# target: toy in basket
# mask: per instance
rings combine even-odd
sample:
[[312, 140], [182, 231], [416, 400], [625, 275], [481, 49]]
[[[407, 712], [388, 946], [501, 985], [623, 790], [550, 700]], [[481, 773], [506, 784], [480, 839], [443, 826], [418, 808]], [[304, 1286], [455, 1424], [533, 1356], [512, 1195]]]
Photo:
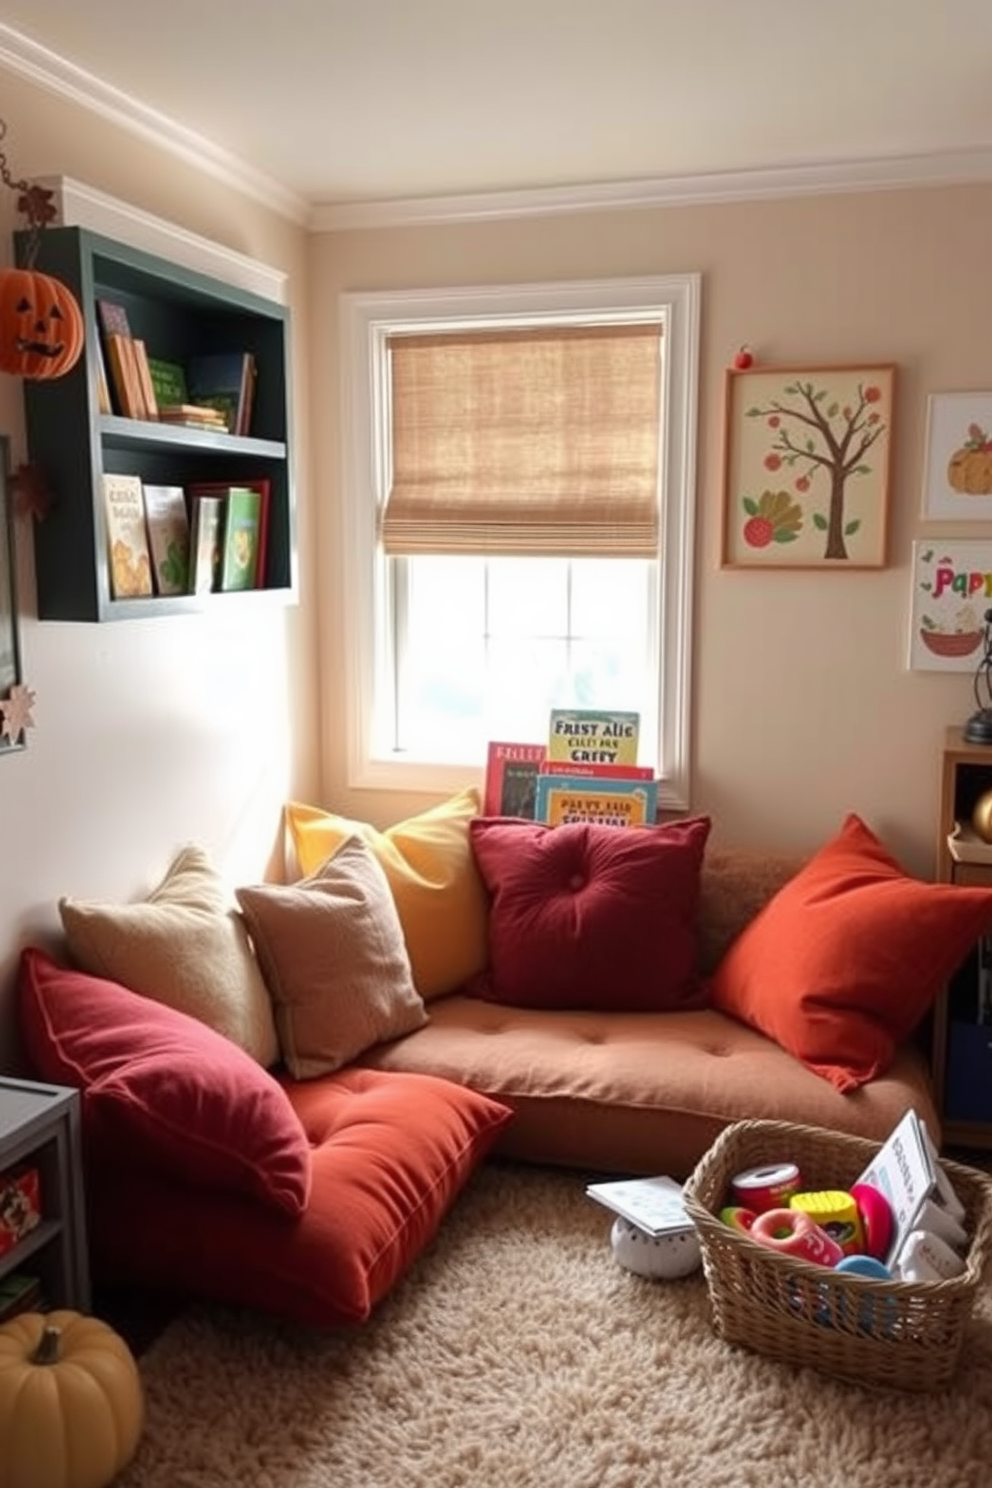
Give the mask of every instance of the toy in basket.
[[[759, 1120], [738, 1122], [725, 1130], [698, 1164], [684, 1188], [684, 1202], [699, 1235], [715, 1330], [723, 1339], [794, 1365], [804, 1365], [863, 1384], [917, 1391], [935, 1391], [950, 1385], [981, 1277], [992, 1251], [992, 1183], [985, 1175], [957, 1163], [935, 1162], [922, 1128], [911, 1112], [886, 1144], [786, 1122]], [[951, 1194], [959, 1209], [968, 1247], [957, 1274], [935, 1282], [924, 1269], [901, 1273], [914, 1279], [877, 1279], [852, 1255], [833, 1268], [755, 1241], [745, 1225], [725, 1223], [720, 1211], [738, 1206], [732, 1180], [754, 1166], [789, 1163], [798, 1167], [804, 1185], [818, 1194], [848, 1196], [859, 1181], [880, 1190], [888, 1200], [894, 1233], [886, 1254], [888, 1272], [911, 1236], [925, 1234], [930, 1251], [934, 1232], [915, 1229], [927, 1202]], [[912, 1137], [930, 1164], [930, 1182], [914, 1192], [884, 1189], [893, 1177], [887, 1161], [892, 1144]], [[954, 1208], [944, 1198], [940, 1210]]]

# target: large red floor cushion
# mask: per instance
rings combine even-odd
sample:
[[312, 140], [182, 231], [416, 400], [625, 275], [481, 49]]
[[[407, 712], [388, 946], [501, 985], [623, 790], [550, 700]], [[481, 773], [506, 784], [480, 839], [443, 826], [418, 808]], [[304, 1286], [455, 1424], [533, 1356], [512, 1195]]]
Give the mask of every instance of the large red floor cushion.
[[107, 1285], [148, 1287], [263, 1310], [308, 1326], [362, 1323], [435, 1234], [448, 1208], [512, 1115], [506, 1106], [452, 1082], [429, 1076], [350, 1069], [304, 1082], [286, 1081], [285, 1088], [312, 1145], [312, 1184], [308, 1206], [295, 1220], [240, 1194], [190, 1187], [174, 1179], [142, 1172], [114, 1173], [98, 1167], [87, 1176], [95, 1279]]

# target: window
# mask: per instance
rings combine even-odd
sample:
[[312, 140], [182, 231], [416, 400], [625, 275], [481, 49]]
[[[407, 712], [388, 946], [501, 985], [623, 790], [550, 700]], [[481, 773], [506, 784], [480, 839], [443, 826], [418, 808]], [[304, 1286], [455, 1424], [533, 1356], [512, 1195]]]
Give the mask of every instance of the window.
[[[348, 624], [349, 778], [352, 785], [443, 790], [464, 783], [466, 767], [482, 767], [488, 738], [543, 740], [552, 705], [634, 709], [641, 713], [642, 758], [661, 776], [660, 801], [669, 809], [688, 806], [689, 680], [699, 278], [683, 277], [343, 296], [344, 374], [344, 482]], [[550, 362], [553, 386], [541, 380]]]

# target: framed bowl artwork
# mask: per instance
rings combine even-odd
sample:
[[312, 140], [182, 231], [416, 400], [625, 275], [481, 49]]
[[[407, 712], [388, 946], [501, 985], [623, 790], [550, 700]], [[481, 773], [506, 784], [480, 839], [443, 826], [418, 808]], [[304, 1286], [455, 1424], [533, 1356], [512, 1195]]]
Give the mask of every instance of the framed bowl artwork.
[[913, 542], [913, 586], [910, 610], [909, 665], [911, 669], [974, 673], [983, 653], [985, 614], [992, 606], [992, 541], [938, 538]]
[[725, 385], [723, 499], [721, 565], [727, 567], [847, 570], [884, 567], [886, 556], [895, 366], [888, 364], [802, 368], [753, 366], [745, 370], [727, 368]]

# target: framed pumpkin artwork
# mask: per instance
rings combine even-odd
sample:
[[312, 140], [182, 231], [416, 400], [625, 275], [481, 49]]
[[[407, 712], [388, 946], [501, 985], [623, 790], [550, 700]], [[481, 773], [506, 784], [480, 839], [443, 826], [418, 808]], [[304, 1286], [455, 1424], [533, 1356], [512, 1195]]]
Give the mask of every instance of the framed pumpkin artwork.
[[928, 407], [923, 504], [923, 518], [956, 521], [992, 520], [992, 392], [955, 392], [930, 395]]
[[725, 383], [724, 456], [721, 566], [728, 567], [846, 570], [884, 567], [886, 555], [895, 366], [891, 363], [853, 366], [728, 368]]

